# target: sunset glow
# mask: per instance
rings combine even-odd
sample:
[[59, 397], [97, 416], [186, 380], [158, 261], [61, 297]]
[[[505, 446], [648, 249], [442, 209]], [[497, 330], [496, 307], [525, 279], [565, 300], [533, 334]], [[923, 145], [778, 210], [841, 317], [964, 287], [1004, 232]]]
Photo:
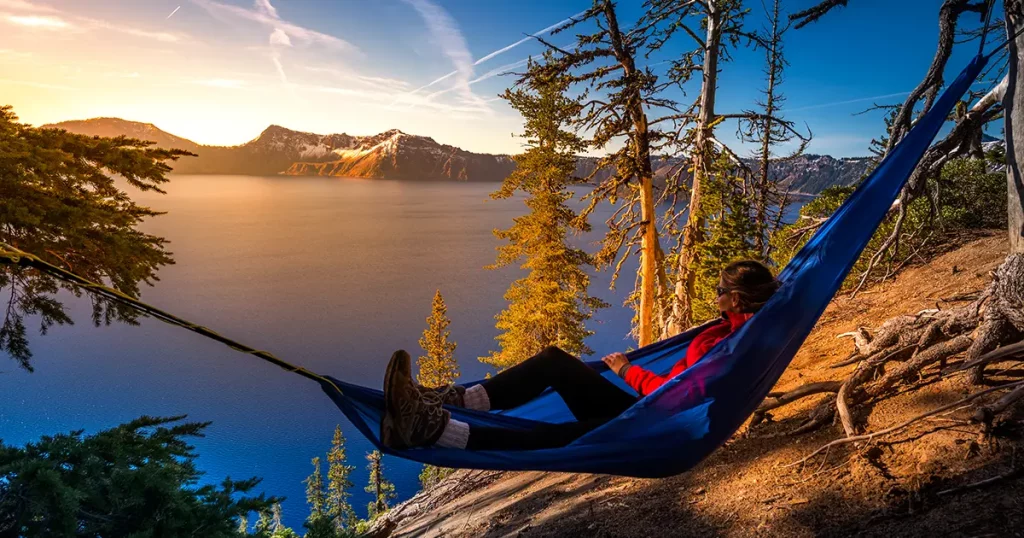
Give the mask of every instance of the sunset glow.
[[[531, 35], [543, 36], [557, 46], [572, 47], [576, 30], [551, 35], [551, 30], [588, 7], [588, 0], [465, 3], [441, 0], [386, 0], [349, 3], [312, 0], [0, 0], [0, 94], [24, 122], [36, 125], [75, 119], [114, 117], [150, 123], [166, 131], [205, 144], [232, 145], [249, 141], [272, 123], [307, 132], [370, 135], [393, 129], [423, 135], [476, 152], [516, 153], [521, 147], [522, 120], [498, 95], [515, 82], [514, 74], [545, 49]], [[816, 135], [808, 150], [837, 156], [866, 154], [868, 142], [878, 134], [879, 114], [851, 116], [871, 104], [875, 96], [907, 95], [931, 57], [928, 40], [904, 38], [891, 65], [920, 65], [920, 69], [890, 69], [862, 44], [852, 48], [825, 25], [793, 33], [788, 51], [791, 65], [785, 87], [792, 120], [809, 126]], [[742, 49], [723, 79], [719, 102], [723, 110], [745, 110], [760, 96], [762, 58], [755, 49]], [[650, 58], [650, 67], [668, 69], [668, 58], [680, 51], [665, 51], [666, 58]], [[641, 4], [623, 4], [625, 16], [635, 16]], [[848, 24], [859, 24], [860, 12], [853, 8]], [[881, 39], [876, 46], [890, 53], [892, 44]], [[685, 104], [692, 96], [678, 91], [674, 97]]]

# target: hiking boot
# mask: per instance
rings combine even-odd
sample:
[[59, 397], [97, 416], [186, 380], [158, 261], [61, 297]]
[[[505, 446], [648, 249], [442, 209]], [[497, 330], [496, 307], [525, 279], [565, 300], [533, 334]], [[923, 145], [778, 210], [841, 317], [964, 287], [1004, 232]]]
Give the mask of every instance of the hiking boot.
[[467, 389], [460, 385], [449, 384], [449, 385], [434, 388], [417, 385], [418, 390], [423, 393], [433, 392], [439, 396], [443, 405], [447, 405], [465, 408], [465, 403], [464, 396]]
[[[442, 408], [442, 395], [434, 391], [421, 392], [409, 376], [403, 374], [401, 361], [402, 357], [396, 352], [398, 362], [393, 369], [390, 364], [384, 389], [386, 406], [386, 413], [382, 423], [382, 441], [387, 446], [398, 449], [432, 445], [439, 439], [450, 417], [450, 413]], [[394, 355], [391, 362], [397, 362]]]
[[393, 407], [391, 402], [386, 396], [395, 380], [403, 376], [407, 378], [411, 377], [411, 358], [408, 353], [403, 350], [397, 350], [391, 357], [386, 368], [384, 382], [385, 404], [385, 412], [381, 420], [379, 434], [382, 444], [395, 448], [402, 443], [396, 438], [392, 419]]

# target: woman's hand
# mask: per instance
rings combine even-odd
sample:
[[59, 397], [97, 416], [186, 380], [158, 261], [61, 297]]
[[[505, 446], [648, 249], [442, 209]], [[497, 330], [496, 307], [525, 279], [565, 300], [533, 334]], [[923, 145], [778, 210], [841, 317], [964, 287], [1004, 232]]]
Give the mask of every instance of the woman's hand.
[[629, 366], [630, 364], [628, 360], [624, 354], [620, 352], [616, 352], [602, 358], [602, 361], [608, 366], [610, 370], [618, 375], [624, 370], [624, 368]]

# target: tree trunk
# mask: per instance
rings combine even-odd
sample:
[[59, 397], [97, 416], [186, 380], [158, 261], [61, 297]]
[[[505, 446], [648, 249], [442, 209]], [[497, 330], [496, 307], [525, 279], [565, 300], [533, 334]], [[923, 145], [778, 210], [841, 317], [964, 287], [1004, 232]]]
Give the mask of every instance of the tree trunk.
[[714, 111], [717, 85], [718, 64], [721, 33], [720, 11], [715, 2], [708, 2], [707, 29], [703, 67], [702, 91], [700, 101], [692, 159], [693, 169], [693, 177], [687, 222], [684, 228], [675, 294], [676, 298], [673, 315], [674, 322], [673, 333], [677, 334], [692, 324], [693, 299], [695, 295], [695, 267], [697, 260], [695, 249], [703, 240], [704, 220], [701, 208], [701, 189], [711, 154], [711, 125], [715, 119]]
[[[640, 189], [642, 240], [640, 255], [640, 293], [638, 339], [640, 347], [649, 345], [660, 331], [654, 325], [654, 308], [658, 304], [656, 291], [659, 246], [653, 187], [653, 170], [650, 160], [650, 138], [648, 122], [639, 87], [634, 83], [623, 91], [629, 92], [628, 108], [634, 124], [632, 139], [634, 157]], [[605, 2], [603, 7], [613, 51], [627, 78], [636, 71], [634, 58], [624, 45], [613, 3]], [[662, 281], [661, 286], [667, 285]]]
[[640, 186], [641, 190], [641, 216], [643, 231], [641, 247], [641, 286], [640, 309], [639, 344], [642, 347], [652, 343], [655, 333], [653, 312], [656, 304], [655, 287], [658, 260], [657, 251], [659, 250], [653, 188], [653, 175], [650, 163], [646, 116], [642, 115], [638, 123], [642, 123], [643, 132], [638, 131], [638, 138], [641, 134], [645, 142], [637, 146], [638, 161], [647, 165], [641, 168]]
[[[1024, 36], [1013, 37], [1024, 23], [1024, 6], [1022, 0], [1004, 0], [1006, 27], [1010, 40], [1009, 47], [1009, 84], [1003, 99], [1005, 124], [1008, 195], [1008, 229], [1010, 253], [1024, 253], [1024, 182], [1021, 175], [1020, 163], [1024, 161], [1024, 93], [1017, 91], [1024, 86], [1024, 73], [1021, 69], [1021, 50], [1024, 46]], [[1016, 140], [1021, 140], [1023, 144], [1017, 144]]]
[[779, 3], [777, 0], [774, 5], [772, 24], [772, 39], [770, 48], [767, 52], [767, 62], [768, 82], [765, 94], [765, 113], [766, 117], [763, 121], [763, 138], [760, 153], [760, 159], [759, 180], [756, 189], [756, 228], [755, 247], [761, 256], [765, 256], [766, 250], [765, 242], [768, 228], [767, 221], [767, 210], [770, 179], [769, 168], [771, 157], [773, 118], [776, 112], [775, 90], [780, 39], [779, 30]]

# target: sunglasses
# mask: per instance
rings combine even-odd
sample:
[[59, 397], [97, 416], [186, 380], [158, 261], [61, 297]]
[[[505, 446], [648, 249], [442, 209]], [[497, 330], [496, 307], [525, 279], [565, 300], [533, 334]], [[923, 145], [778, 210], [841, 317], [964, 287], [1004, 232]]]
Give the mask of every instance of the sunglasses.
[[718, 297], [719, 297], [729, 292], [733, 291], [732, 289], [720, 286], [716, 286], [716, 292]]

